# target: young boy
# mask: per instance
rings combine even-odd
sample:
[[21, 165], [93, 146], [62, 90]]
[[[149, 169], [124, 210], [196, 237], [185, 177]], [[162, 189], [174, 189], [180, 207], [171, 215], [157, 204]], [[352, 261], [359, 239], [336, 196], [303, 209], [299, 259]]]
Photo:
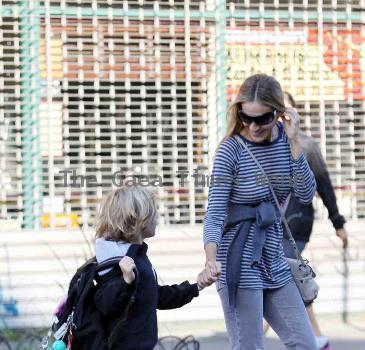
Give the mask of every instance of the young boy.
[[[190, 284], [187, 280], [179, 285], [165, 286], [158, 286], [157, 276], [147, 255], [147, 245], [144, 240], [155, 235], [157, 212], [155, 200], [151, 192], [142, 186], [126, 186], [117, 189], [107, 195], [101, 206], [96, 227], [96, 255], [98, 264], [113, 257], [124, 256], [119, 263], [121, 272], [103, 283], [96, 293], [94, 301], [96, 306], [103, 316], [103, 323], [110, 342], [109, 349], [138, 350], [152, 350], [156, 344], [158, 339], [156, 309], [171, 309], [181, 307], [199, 295], [199, 290], [213, 283], [216, 279], [207, 279], [207, 271], [202, 270], [197, 279], [197, 283]], [[125, 321], [120, 321], [124, 311], [129, 303], [129, 310]], [[135, 300], [131, 305], [130, 303], [131, 297], [135, 290]], [[100, 271], [100, 275], [107, 273], [107, 271]]]

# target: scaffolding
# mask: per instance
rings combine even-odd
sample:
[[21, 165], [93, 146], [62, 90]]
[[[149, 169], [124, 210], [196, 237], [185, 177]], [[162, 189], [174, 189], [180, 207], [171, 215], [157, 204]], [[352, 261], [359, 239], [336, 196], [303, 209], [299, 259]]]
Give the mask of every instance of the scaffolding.
[[[10, 1], [0, 0], [0, 87], [1, 91], [0, 122], [3, 132], [0, 142], [1, 217], [18, 220], [25, 229], [64, 224], [71, 226], [92, 224], [95, 211], [103, 194], [118, 184], [123, 177], [150, 181], [160, 200], [162, 222], [192, 224], [203, 222], [208, 186], [206, 181], [216, 146], [225, 131], [227, 103], [232, 100], [239, 86], [246, 77], [258, 71], [273, 75], [295, 96], [302, 119], [303, 130], [317, 139], [326, 158], [342, 211], [349, 218], [365, 217], [364, 72], [364, 1], [273, 1], [173, 0], [163, 1], [141, 0], [86, 0]], [[183, 185], [179, 174], [187, 173], [188, 181]], [[324, 216], [325, 212], [318, 201], [318, 216]]]

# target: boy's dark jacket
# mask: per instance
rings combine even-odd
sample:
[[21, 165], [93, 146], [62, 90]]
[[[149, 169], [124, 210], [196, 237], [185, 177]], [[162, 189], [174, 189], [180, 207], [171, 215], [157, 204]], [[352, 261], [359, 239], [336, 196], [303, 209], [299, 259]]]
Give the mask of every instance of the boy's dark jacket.
[[[156, 344], [158, 339], [156, 309], [169, 309], [178, 308], [188, 303], [199, 294], [197, 284], [191, 284], [186, 281], [179, 285], [165, 286], [159, 286], [157, 282], [156, 275], [150, 261], [147, 256], [147, 245], [144, 243], [141, 245], [134, 244], [129, 246], [128, 251], [126, 255], [130, 256], [134, 259], [138, 272], [138, 277], [137, 290], [134, 303], [131, 306], [127, 318], [116, 330], [113, 336], [109, 349], [114, 350], [152, 350]], [[100, 311], [104, 327], [108, 336], [115, 327], [127, 305], [133, 292], [135, 285], [130, 285], [126, 284], [121, 274], [106, 281], [99, 286], [94, 299], [96, 308]]]
[[[308, 136], [301, 132], [299, 135], [299, 140], [307, 159], [308, 164], [314, 175], [317, 186], [317, 191], [327, 209], [328, 209], [329, 217], [335, 229], [343, 228], [346, 221], [344, 217], [340, 214], [337, 206], [335, 193], [331, 183], [330, 177], [324, 160], [317, 144], [313, 138]], [[295, 240], [300, 240], [305, 242], [309, 241], [312, 229], [314, 218], [314, 209], [312, 204], [303, 204], [292, 194], [285, 215], [292, 233]]]

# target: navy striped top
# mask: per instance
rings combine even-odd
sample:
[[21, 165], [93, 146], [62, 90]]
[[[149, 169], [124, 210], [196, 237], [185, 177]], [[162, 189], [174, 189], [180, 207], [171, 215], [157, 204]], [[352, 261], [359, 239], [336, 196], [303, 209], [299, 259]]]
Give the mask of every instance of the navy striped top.
[[[231, 227], [223, 236], [223, 227], [229, 202], [238, 203], [246, 205], [255, 205], [264, 201], [274, 202], [270, 189], [253, 160], [238, 141], [229, 136], [219, 147], [215, 156], [209, 192], [207, 212], [204, 221], [204, 244], [216, 243], [218, 247], [217, 259], [222, 265], [222, 274], [219, 281], [226, 284], [226, 258], [229, 245], [237, 226]], [[311, 203], [316, 190], [316, 186], [314, 177], [303, 154], [296, 160], [292, 158], [289, 144], [281, 122], [277, 122], [277, 126], [279, 131], [277, 139], [263, 143], [254, 143], [241, 136], [264, 169], [270, 180], [280, 203], [283, 204], [290, 191], [303, 203]], [[255, 289], [276, 288], [283, 286], [289, 282], [292, 278], [289, 267], [285, 259], [282, 246], [283, 229], [279, 218], [276, 223], [268, 228], [260, 264], [256, 267], [251, 267], [251, 261], [253, 246], [254, 223], [252, 224], [242, 254], [239, 287]]]

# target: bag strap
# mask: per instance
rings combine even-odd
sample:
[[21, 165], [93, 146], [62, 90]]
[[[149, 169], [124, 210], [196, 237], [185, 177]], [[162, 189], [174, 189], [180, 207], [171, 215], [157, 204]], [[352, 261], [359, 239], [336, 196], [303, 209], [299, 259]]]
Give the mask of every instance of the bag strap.
[[255, 162], [258, 167], [262, 173], [266, 180], [273, 196], [276, 205], [279, 211], [281, 218], [282, 221], [285, 227], [289, 237], [289, 240], [292, 246], [297, 260], [301, 262], [301, 263], [305, 265], [307, 263], [301, 255], [298, 249], [294, 238], [292, 234], [286, 219], [285, 216], [285, 212], [280, 204], [276, 195], [273, 187], [265, 171], [255, 156], [251, 151], [245, 142], [241, 139], [239, 135], [234, 135], [234, 138], [240, 143]]
[[292, 192], [290, 192], [286, 199], [284, 204], [283, 207], [283, 213], [286, 214], [291, 198], [292, 194]]

